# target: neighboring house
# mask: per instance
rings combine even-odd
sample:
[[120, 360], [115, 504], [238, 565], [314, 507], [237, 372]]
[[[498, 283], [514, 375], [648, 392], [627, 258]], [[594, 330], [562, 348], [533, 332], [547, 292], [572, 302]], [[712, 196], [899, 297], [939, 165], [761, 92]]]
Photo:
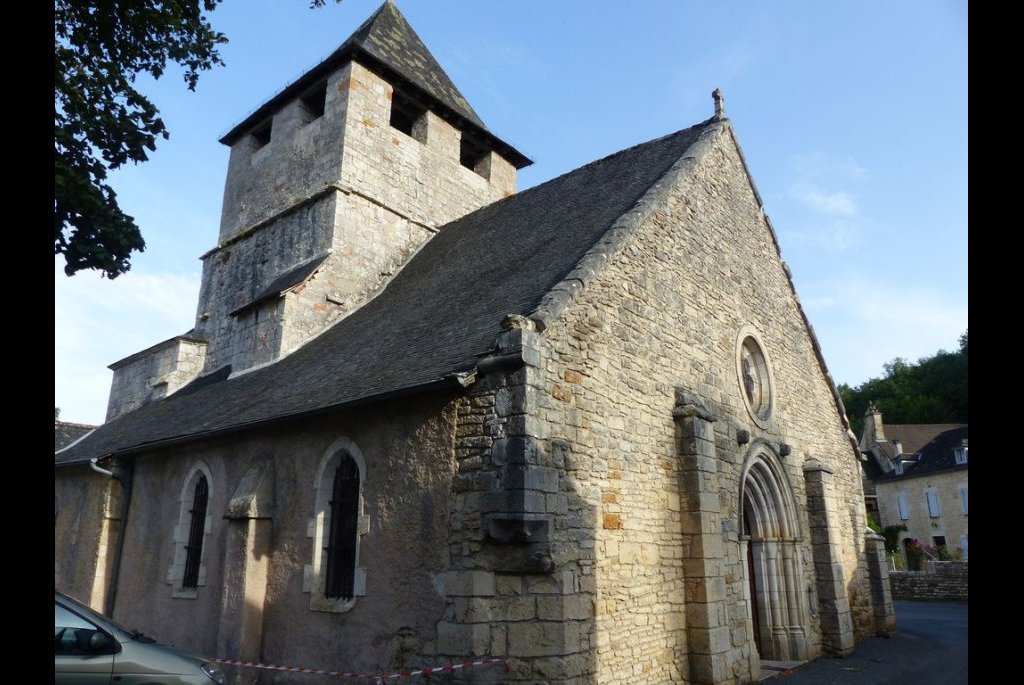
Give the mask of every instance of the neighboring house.
[[859, 455], [842, 408], [717, 92], [715, 116], [681, 131], [629, 148], [518, 194], [515, 171], [530, 161], [486, 128], [390, 1], [325, 61], [287, 87], [223, 138], [231, 148], [219, 240], [205, 256], [196, 328], [116, 364], [108, 423], [56, 458], [58, 586], [111, 612], [119, 621], [211, 655], [365, 672], [486, 656], [507, 658], [511, 673], [475, 671], [473, 682], [618, 683], [736, 683], [757, 680], [761, 659], [797, 660], [849, 652], [859, 638], [893, 631], [882, 545], [866, 531]]
[[968, 426], [964, 424], [910, 424], [884, 425], [881, 413], [871, 405], [866, 413], [860, 445], [862, 451], [868, 458], [865, 464], [865, 475], [873, 488], [879, 519], [882, 526], [906, 526], [907, 530], [899, 535], [901, 549], [906, 555], [906, 546], [915, 540], [928, 549], [928, 553], [968, 560]]
[[74, 423], [55, 420], [55, 452], [60, 450], [70, 445], [84, 436], [97, 427], [93, 425]]

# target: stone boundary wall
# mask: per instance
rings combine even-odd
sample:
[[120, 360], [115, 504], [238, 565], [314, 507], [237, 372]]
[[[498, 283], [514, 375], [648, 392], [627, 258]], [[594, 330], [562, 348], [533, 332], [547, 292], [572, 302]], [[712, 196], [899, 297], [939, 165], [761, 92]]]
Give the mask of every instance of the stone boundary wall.
[[968, 562], [928, 562], [929, 571], [892, 571], [889, 575], [893, 600], [923, 600], [968, 601]]

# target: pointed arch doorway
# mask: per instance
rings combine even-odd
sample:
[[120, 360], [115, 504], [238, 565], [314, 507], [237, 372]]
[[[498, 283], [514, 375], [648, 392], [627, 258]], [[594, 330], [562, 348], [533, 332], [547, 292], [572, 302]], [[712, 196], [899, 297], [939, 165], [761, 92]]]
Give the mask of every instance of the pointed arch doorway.
[[792, 491], [775, 455], [766, 445], [756, 445], [747, 458], [741, 483], [740, 502], [742, 540], [749, 594], [748, 619], [754, 644], [761, 660], [800, 661], [806, 659], [806, 612], [801, 591], [802, 565], [799, 552], [799, 528]]

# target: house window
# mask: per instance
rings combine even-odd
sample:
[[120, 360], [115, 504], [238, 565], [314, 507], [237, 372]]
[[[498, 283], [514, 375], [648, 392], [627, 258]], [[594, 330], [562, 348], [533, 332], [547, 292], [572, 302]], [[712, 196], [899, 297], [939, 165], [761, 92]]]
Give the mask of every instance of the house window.
[[954, 449], [955, 463], [958, 465], [963, 465], [968, 463], [968, 447], [965, 445]]
[[325, 112], [327, 88], [327, 82], [322, 82], [301, 96], [300, 101], [305, 119], [305, 123], [309, 123], [323, 116]]
[[365, 569], [359, 566], [361, 541], [369, 529], [369, 520], [363, 511], [366, 467], [361, 453], [355, 444], [344, 438], [336, 442], [327, 452], [318, 472], [314, 516], [309, 525], [309, 537], [313, 538], [313, 562], [306, 567], [303, 590], [311, 594], [310, 609], [318, 611], [344, 612], [351, 609], [358, 597], [365, 595], [366, 581]]
[[908, 499], [906, 495], [902, 493], [899, 493], [896, 498], [897, 502], [898, 513], [900, 520], [908, 520], [909, 516], [909, 512]]
[[426, 142], [426, 131], [425, 120], [426, 108], [409, 98], [394, 90], [392, 96], [390, 118], [389, 123], [391, 127], [421, 142]]
[[938, 518], [940, 515], [939, 505], [936, 491], [929, 490], [925, 494], [929, 517], [934, 518]]
[[968, 486], [965, 485], [960, 487], [961, 504], [962, 508], [962, 512], [965, 516], [968, 515]]
[[208, 467], [200, 462], [192, 468], [185, 480], [179, 498], [179, 519], [172, 536], [175, 547], [172, 563], [167, 575], [167, 582], [173, 586], [173, 596], [177, 598], [196, 598], [201, 587], [206, 585], [206, 561], [212, 524], [209, 499], [212, 488], [212, 478]]
[[186, 556], [182, 587], [187, 588], [198, 588], [200, 562], [202, 554], [208, 499], [208, 480], [201, 474], [195, 486], [190, 515], [191, 519], [188, 541], [186, 545]]

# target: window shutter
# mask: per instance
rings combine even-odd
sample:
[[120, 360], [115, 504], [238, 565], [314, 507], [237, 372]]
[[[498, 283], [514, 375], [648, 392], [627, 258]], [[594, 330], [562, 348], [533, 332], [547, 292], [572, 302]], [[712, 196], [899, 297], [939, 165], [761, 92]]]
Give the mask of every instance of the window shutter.
[[938, 518], [940, 515], [937, 494], [933, 491], [926, 491], [926, 499], [929, 516], [932, 518]]
[[962, 509], [963, 515], [968, 515], [968, 487], [963, 485], [960, 489]]
[[909, 517], [908, 512], [908, 503], [907, 496], [901, 493], [897, 497], [897, 506], [900, 520], [908, 520]]

